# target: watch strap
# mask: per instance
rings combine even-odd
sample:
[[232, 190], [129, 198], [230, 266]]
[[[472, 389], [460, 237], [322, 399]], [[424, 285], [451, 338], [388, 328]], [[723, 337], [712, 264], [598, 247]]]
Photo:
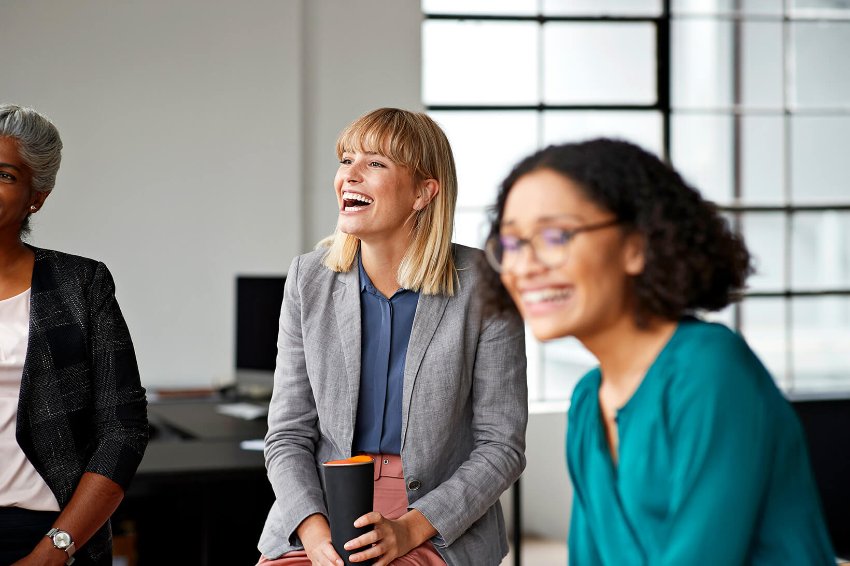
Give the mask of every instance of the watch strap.
[[[74, 563], [75, 559], [73, 556], [76, 551], [75, 542], [69, 533], [53, 526], [45, 535], [50, 538], [55, 548], [59, 549], [64, 551], [67, 557], [65, 564], [66, 566], [70, 566]], [[56, 544], [54, 537], [60, 533], [66, 534], [70, 542], [67, 547], [61, 547]]]

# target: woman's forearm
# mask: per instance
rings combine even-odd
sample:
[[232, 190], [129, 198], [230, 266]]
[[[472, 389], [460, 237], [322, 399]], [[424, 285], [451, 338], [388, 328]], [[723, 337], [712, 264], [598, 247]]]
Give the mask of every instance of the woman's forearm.
[[[54, 526], [69, 533], [73, 539], [76, 549], [81, 548], [106, 522], [117, 508], [124, 496], [124, 491], [117, 483], [99, 474], [87, 472], [82, 477], [69, 502], [56, 520]], [[48, 563], [64, 564], [64, 552], [61, 553], [53, 547], [52, 541], [45, 536], [33, 551], [34, 555], [45, 557], [57, 557], [63, 558], [61, 562], [51, 559]]]

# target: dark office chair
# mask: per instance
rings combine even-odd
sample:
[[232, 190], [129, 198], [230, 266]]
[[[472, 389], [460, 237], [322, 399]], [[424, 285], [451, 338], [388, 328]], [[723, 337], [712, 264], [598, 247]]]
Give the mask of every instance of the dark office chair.
[[791, 399], [802, 424], [806, 437], [815, 478], [818, 486], [827, 524], [836, 554], [844, 558], [850, 558], [850, 398], [843, 399]]

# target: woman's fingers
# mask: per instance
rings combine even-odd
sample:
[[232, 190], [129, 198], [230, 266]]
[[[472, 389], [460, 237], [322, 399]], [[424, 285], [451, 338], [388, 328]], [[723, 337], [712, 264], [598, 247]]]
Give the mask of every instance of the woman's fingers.
[[369, 547], [369, 548], [355, 554], [353, 554], [348, 558], [353, 562], [357, 562], [364, 561], [371, 558], [376, 558], [380, 557], [385, 554], [384, 548], [379, 544]]
[[319, 556], [310, 556], [311, 560], [315, 566], [344, 566], [344, 562], [338, 555], [330, 542], [326, 542], [316, 549], [316, 554]]
[[358, 528], [364, 527], [370, 524], [376, 524], [383, 520], [383, 516], [378, 512], [373, 511], [362, 516], [355, 520], [354, 526]]

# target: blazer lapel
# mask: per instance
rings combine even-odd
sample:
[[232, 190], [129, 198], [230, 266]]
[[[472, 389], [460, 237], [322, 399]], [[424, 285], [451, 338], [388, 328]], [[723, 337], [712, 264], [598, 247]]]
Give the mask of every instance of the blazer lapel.
[[449, 298], [444, 295], [430, 295], [420, 294], [409, 340], [405, 363], [402, 408], [402, 429], [401, 444], [404, 446], [410, 404], [415, 380], [426, 351], [444, 314]]
[[355, 268], [349, 271], [337, 274], [337, 288], [333, 293], [334, 304], [337, 326], [344, 356], [346, 374], [348, 379], [350, 426], [352, 433], [356, 419], [357, 406], [359, 398], [359, 391], [361, 367], [361, 321], [359, 275]]

